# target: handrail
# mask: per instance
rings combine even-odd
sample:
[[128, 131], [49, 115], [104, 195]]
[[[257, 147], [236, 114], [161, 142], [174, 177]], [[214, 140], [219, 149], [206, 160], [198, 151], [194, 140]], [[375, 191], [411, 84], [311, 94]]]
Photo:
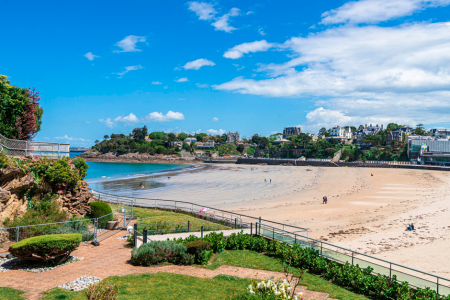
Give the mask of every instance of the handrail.
[[306, 239], [315, 241], [324, 244], [334, 247], [357, 254], [371, 258], [380, 261], [387, 263], [407, 269], [421, 273], [427, 275], [437, 278], [444, 279], [442, 280], [450, 281], [450, 279], [448, 278], [443, 277], [423, 271], [419, 270], [406, 266], [393, 262], [379, 258], [366, 254], [356, 251], [340, 246], [336, 245], [323, 241], [309, 237], [282, 229], [271, 226], [266, 224], [261, 223], [257, 223], [263, 226], [269, 227], [274, 229], [299, 236]]
[[10, 139], [0, 134], [0, 149], [5, 152], [6, 155], [11, 156], [26, 156], [30, 155], [35, 156], [51, 156], [49, 157], [69, 156], [69, 150], [70, 144], [53, 143], [45, 142], [40, 142], [21, 140]]
[[291, 225], [285, 224], [269, 220], [257, 218], [252, 216], [245, 215], [238, 213], [215, 208], [190, 202], [178, 200], [148, 198], [132, 197], [115, 195], [111, 194], [92, 190], [93, 195], [94, 194], [101, 194], [118, 198], [119, 197], [121, 198], [145, 200], [173, 202], [182, 203], [190, 205], [200, 206], [203, 207], [226, 213], [237, 215], [243, 217], [254, 219], [259, 221], [259, 220], [273, 223], [274, 224], [291, 227], [293, 228], [300, 229], [300, 231], [307, 231], [310, 229]]

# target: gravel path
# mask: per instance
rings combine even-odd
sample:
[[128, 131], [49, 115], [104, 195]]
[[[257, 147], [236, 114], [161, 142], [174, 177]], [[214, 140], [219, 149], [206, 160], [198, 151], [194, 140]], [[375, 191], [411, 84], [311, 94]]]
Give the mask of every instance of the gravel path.
[[6, 272], [12, 270], [24, 271], [36, 273], [40, 273], [52, 270], [59, 267], [75, 262], [80, 261], [85, 257], [79, 257], [71, 256], [64, 264], [54, 265], [49, 263], [31, 262], [27, 262], [17, 258], [7, 259], [0, 259], [0, 272]]
[[71, 291], [79, 291], [85, 289], [90, 285], [100, 282], [102, 279], [96, 277], [88, 276], [83, 276], [79, 278], [62, 285], [57, 286], [61, 288]]

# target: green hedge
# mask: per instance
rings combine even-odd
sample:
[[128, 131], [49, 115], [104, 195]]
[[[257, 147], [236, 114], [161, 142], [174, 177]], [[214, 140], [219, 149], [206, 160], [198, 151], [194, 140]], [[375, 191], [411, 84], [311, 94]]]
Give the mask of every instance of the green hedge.
[[187, 253], [187, 249], [185, 246], [172, 241], [151, 241], [151, 242], [143, 244], [138, 248], [133, 248], [131, 255], [131, 261], [133, 265], [138, 265], [147, 266], [159, 264], [164, 263], [170, 263], [182, 265], [190, 265], [194, 263], [194, 255]]
[[81, 244], [82, 240], [82, 234], [54, 234], [52, 235], [48, 235], [38, 236], [22, 240], [14, 244], [10, 245], [9, 250], [14, 256], [25, 260], [35, 260], [44, 261], [53, 260], [58, 257], [63, 256], [67, 256]]
[[91, 218], [99, 218], [103, 216], [108, 215], [107, 217], [104, 217], [98, 220], [98, 226], [101, 227], [105, 227], [108, 221], [112, 221], [114, 220], [114, 216], [113, 216], [111, 207], [107, 203], [101, 202], [92, 202], [90, 205], [91, 209], [91, 213], [90, 214]]
[[213, 254], [213, 250], [210, 250], [211, 247], [209, 242], [208, 241], [196, 240], [198, 241], [193, 241], [186, 244], [184, 245], [187, 249], [187, 253], [194, 255], [194, 257], [195, 263], [200, 264], [204, 264], [208, 263]]
[[401, 299], [404, 300], [430, 300], [435, 299], [446, 300], [450, 300], [450, 296], [440, 296], [433, 290], [429, 288], [423, 289], [419, 288], [415, 289], [410, 287], [407, 282], [398, 282], [396, 276], [374, 275], [372, 267], [361, 268], [357, 265], [345, 264], [341, 264], [319, 255], [318, 251], [308, 248], [303, 248], [297, 244], [292, 246], [283, 242], [275, 241], [267, 241], [260, 237], [253, 237], [249, 235], [241, 233], [235, 234], [234, 232], [229, 238], [225, 238], [222, 233], [218, 234], [213, 232], [207, 235], [202, 239], [194, 236], [190, 236], [185, 239], [177, 239], [176, 241], [183, 244], [199, 240], [204, 240], [210, 242], [211, 248], [216, 252], [220, 252], [225, 249], [230, 250], [246, 249], [258, 252], [262, 252], [266, 255], [277, 258], [293, 267], [301, 269], [306, 269], [311, 273], [318, 275], [338, 286], [342, 287], [359, 294], [367, 296], [372, 299], [383, 300]]

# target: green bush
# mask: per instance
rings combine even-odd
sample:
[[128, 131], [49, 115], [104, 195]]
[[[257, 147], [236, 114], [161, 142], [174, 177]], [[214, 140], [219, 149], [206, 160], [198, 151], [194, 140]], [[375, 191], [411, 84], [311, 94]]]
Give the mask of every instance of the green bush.
[[[51, 223], [63, 222], [68, 219], [68, 215], [65, 211], [61, 210], [56, 200], [51, 200], [55, 197], [50, 196], [50, 199], [46, 200], [41, 200], [35, 199], [29, 200], [29, 202], [31, 209], [27, 210], [21, 218], [16, 218], [13, 220], [7, 218], [4, 222], [4, 227], [12, 227], [33, 225]], [[51, 234], [60, 226], [58, 225], [44, 225], [40, 226], [35, 226], [20, 230], [19, 235], [20, 240], [36, 236]], [[12, 236], [10, 236], [11, 241], [15, 239], [15, 232], [11, 232]]]
[[184, 244], [187, 249], [187, 253], [194, 255], [194, 257], [195, 263], [203, 265], [204, 264], [208, 263], [213, 253], [213, 252], [210, 248], [210, 243], [207, 241], [197, 240]]
[[[91, 213], [90, 214], [91, 218], [100, 218], [98, 221], [98, 226], [102, 228], [105, 227], [108, 221], [113, 221], [114, 217], [112, 213], [112, 210], [108, 203], [100, 202], [92, 202], [90, 205], [91, 209]], [[109, 215], [105, 217], [102, 217], [106, 215]]]
[[131, 255], [131, 261], [133, 265], [138, 265], [147, 266], [159, 264], [164, 263], [169, 263], [181, 265], [190, 265], [194, 263], [194, 255], [187, 253], [187, 248], [183, 245], [170, 241], [152, 241], [152, 242], [143, 244], [138, 248], [133, 248]]
[[25, 260], [48, 261], [56, 263], [68, 257], [72, 251], [74, 251], [80, 244], [82, 240], [82, 234], [55, 234], [53, 235], [46, 235], [29, 238], [10, 245], [9, 250], [14, 256]]
[[119, 292], [118, 287], [113, 283], [109, 283], [105, 281], [101, 281], [101, 282], [91, 285], [88, 287], [85, 293], [88, 300], [113, 300], [117, 299]]
[[82, 240], [83, 242], [88, 241], [90, 241], [94, 239], [94, 234], [89, 228], [89, 219], [85, 220], [75, 218], [71, 220], [73, 222], [68, 222], [63, 224], [52, 233], [57, 234], [69, 234], [78, 233], [82, 234]]
[[59, 184], [73, 186], [77, 185], [81, 178], [78, 171], [76, 169], [72, 170], [70, 165], [67, 159], [57, 159], [50, 168], [46, 171], [45, 176], [48, 182], [55, 184]]
[[[240, 233], [231, 235], [225, 239], [222, 234], [213, 233], [206, 235], [203, 239], [193, 236], [183, 239], [175, 240], [179, 243], [186, 244], [201, 240], [210, 242], [211, 248], [216, 252], [220, 252], [224, 250], [244, 249], [251, 250], [258, 252], [263, 252], [267, 255], [278, 259], [282, 262], [296, 268], [306, 269], [311, 273], [319, 275], [337, 285], [345, 288], [359, 294], [367, 296], [372, 299], [383, 300], [399, 299], [406, 300], [429, 300], [433, 299], [450, 300], [450, 296], [440, 296], [434, 291], [428, 288], [424, 289], [418, 288], [411, 288], [407, 282], [399, 282], [394, 274], [392, 278], [382, 275], [374, 275], [372, 267], [361, 268], [357, 265], [345, 264], [340, 264], [320, 255], [318, 251], [308, 248], [303, 248], [299, 244], [291, 245], [277, 241], [267, 241], [259, 237], [254, 237]], [[232, 299], [277, 299], [275, 298], [258, 298], [258, 295], [246, 294]]]
[[87, 176], [87, 172], [86, 172], [89, 168], [88, 164], [87, 164], [83, 158], [75, 158], [73, 162], [75, 166], [78, 170], [81, 178], [83, 178]]

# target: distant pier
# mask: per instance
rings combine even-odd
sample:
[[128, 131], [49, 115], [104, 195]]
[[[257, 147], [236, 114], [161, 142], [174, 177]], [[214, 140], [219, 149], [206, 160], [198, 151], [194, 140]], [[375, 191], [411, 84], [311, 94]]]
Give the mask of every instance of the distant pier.
[[70, 147], [69, 150], [71, 152], [86, 152], [91, 148], [87, 147]]

